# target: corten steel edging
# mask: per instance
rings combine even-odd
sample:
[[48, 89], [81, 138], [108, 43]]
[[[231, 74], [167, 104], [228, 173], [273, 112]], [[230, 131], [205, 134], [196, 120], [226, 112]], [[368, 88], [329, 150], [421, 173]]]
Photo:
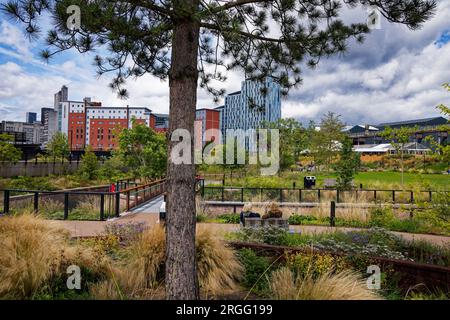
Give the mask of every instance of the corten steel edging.
[[295, 247], [280, 246], [258, 243], [250, 243], [231, 241], [226, 243], [235, 249], [247, 248], [255, 251], [278, 256], [283, 256], [286, 252], [295, 253], [324, 253], [341, 257], [355, 256], [360, 257], [366, 257], [372, 261], [378, 263], [382, 266], [389, 265], [393, 267], [394, 271], [405, 274], [406, 282], [407, 286], [413, 286], [423, 284], [428, 287], [444, 288], [446, 290], [450, 290], [450, 267], [427, 264], [404, 260], [391, 259], [377, 256], [368, 256], [339, 253], [312, 247], [303, 248]]

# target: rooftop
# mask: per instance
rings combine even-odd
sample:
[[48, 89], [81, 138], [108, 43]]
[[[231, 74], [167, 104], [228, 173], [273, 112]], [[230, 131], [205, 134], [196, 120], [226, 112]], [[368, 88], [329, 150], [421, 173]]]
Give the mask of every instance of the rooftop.
[[396, 122], [382, 123], [378, 125], [377, 126], [377, 127], [396, 126], [407, 125], [411, 125], [429, 122], [434, 120], [438, 120], [438, 121], [443, 119], [446, 120], [444, 117], [430, 117], [432, 118], [427, 118], [411, 120], [400, 121]]

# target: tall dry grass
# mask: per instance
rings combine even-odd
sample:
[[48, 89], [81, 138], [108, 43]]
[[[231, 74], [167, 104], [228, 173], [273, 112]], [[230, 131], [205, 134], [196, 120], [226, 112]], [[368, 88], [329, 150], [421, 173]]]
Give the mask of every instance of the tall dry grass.
[[[161, 226], [157, 225], [142, 234], [140, 238], [129, 246], [126, 250], [122, 265], [110, 270], [111, 274], [108, 281], [94, 287], [92, 291], [94, 297], [98, 299], [116, 299], [125, 298], [148, 299], [163, 299], [165, 250], [165, 231]], [[206, 229], [198, 229], [196, 240], [199, 283], [203, 294], [208, 295], [215, 295], [227, 290], [232, 290], [237, 287], [237, 283], [243, 272], [243, 268], [233, 251]]]
[[314, 278], [310, 275], [295, 278], [293, 273], [289, 268], [285, 267], [273, 272], [271, 280], [270, 287], [274, 299], [283, 300], [376, 300], [381, 299], [378, 295], [368, 289], [364, 281], [353, 271], [345, 271], [333, 274], [327, 273]]
[[105, 264], [105, 260], [91, 250], [74, 245], [70, 245], [67, 231], [63, 230], [44, 220], [29, 214], [0, 218], [0, 299], [31, 299], [53, 278], [65, 273], [67, 266], [74, 264], [83, 267], [83, 266], [96, 273], [101, 274]]

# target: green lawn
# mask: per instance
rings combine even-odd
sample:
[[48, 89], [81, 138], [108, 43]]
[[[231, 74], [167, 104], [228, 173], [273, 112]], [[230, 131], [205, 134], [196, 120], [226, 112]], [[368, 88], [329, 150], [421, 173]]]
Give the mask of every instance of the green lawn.
[[[438, 174], [426, 174], [408, 173], [404, 173], [404, 183], [408, 186], [419, 185], [419, 184], [424, 186], [428, 185], [437, 188], [450, 190], [450, 175]], [[360, 183], [364, 185], [379, 184], [392, 184], [400, 186], [401, 182], [401, 172], [365, 172], [359, 173], [356, 177], [355, 182]]]
[[[272, 188], [289, 188], [293, 187], [293, 182], [296, 182], [296, 188], [303, 187], [303, 177], [307, 175], [314, 175], [317, 179], [317, 187], [322, 187], [325, 179], [330, 178], [336, 179], [335, 174], [319, 173], [307, 173], [284, 172], [279, 176], [262, 176], [256, 175], [238, 179], [226, 180], [226, 185], [238, 186]], [[388, 189], [401, 189], [401, 172], [361, 172], [355, 176], [355, 186], [363, 184], [363, 188]], [[450, 176], [442, 174], [430, 174], [404, 173], [404, 188], [407, 189], [441, 189], [450, 190]]]

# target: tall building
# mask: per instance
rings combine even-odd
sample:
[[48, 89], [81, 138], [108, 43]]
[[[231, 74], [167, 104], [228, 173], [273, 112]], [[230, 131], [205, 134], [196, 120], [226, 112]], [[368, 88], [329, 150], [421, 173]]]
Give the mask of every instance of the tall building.
[[51, 139], [57, 130], [57, 111], [52, 108], [42, 108], [41, 111], [41, 123], [43, 127], [42, 140], [42, 144], [45, 146]]
[[260, 128], [263, 121], [272, 122], [277, 121], [281, 116], [281, 99], [280, 86], [270, 77], [263, 82], [248, 80], [242, 82], [241, 91], [235, 92], [228, 95], [225, 99], [225, 104], [223, 110], [223, 121], [225, 130], [232, 129], [240, 129], [244, 130]]
[[54, 94], [54, 108], [56, 109], [61, 101], [62, 102], [68, 101], [68, 89], [64, 84], [61, 89], [61, 90]]
[[25, 134], [25, 144], [39, 144], [43, 143], [41, 139], [43, 131], [43, 125], [39, 123], [30, 123], [14, 121], [2, 121], [1, 126], [1, 130], [4, 132], [16, 132], [20, 133], [20, 132]]
[[26, 123], [27, 123], [31, 124], [37, 122], [37, 113], [33, 112], [26, 112]]

